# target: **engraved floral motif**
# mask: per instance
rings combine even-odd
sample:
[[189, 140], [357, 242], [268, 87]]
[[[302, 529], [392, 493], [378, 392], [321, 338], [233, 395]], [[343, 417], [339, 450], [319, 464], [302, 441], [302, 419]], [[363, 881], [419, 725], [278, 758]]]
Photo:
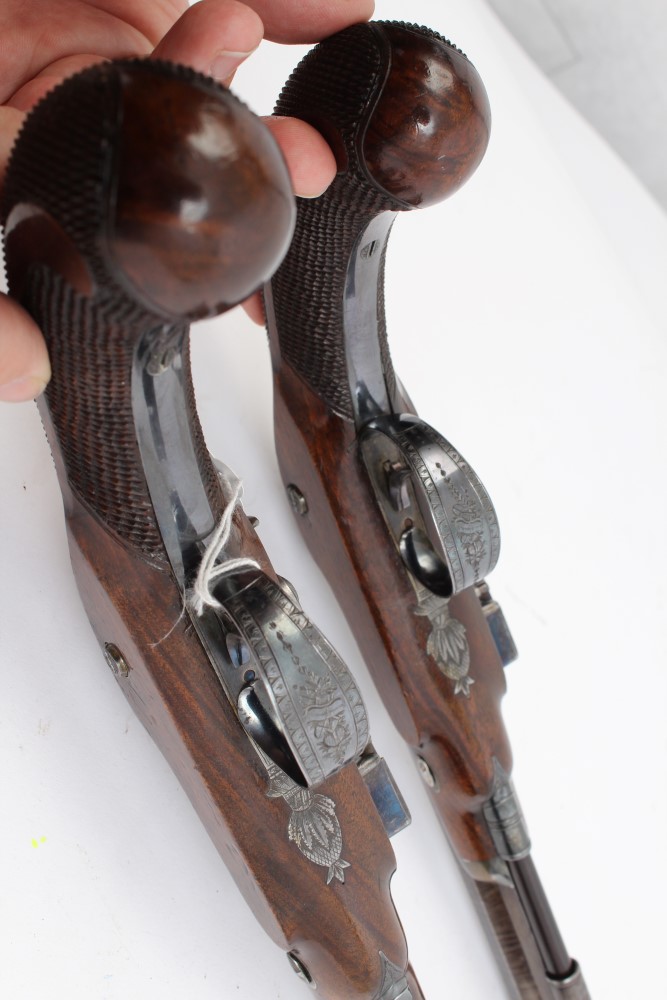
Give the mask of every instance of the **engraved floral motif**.
[[331, 675], [319, 675], [311, 671], [303, 671], [305, 678], [304, 684], [294, 686], [320, 751], [324, 756], [340, 766], [348, 759], [348, 749], [352, 736], [345, 712], [345, 705], [340, 693], [340, 688]]
[[345, 869], [351, 865], [342, 859], [342, 832], [335, 811], [335, 802], [329, 797], [299, 786], [276, 765], [264, 758], [269, 776], [269, 784], [266, 795], [273, 798], [282, 797], [292, 811], [288, 827], [288, 837], [308, 860], [327, 869], [327, 885], [334, 879], [345, 882]]
[[471, 566], [476, 580], [480, 578], [482, 561], [487, 559], [487, 548], [484, 535], [484, 521], [482, 511], [475, 497], [471, 495], [469, 489], [455, 483], [452, 475], [447, 473], [440, 463], [436, 463], [442, 479], [455, 502], [452, 507], [453, 521], [455, 531], [459, 541], [460, 549], [466, 561]]
[[455, 683], [454, 693], [470, 697], [470, 688], [476, 682], [469, 676], [470, 654], [465, 626], [451, 614], [448, 600], [425, 592], [420, 598], [419, 604], [414, 610], [415, 614], [428, 618], [432, 627], [427, 644], [427, 651], [444, 674]]
[[304, 679], [304, 684], [292, 684], [292, 693], [303, 711], [303, 721], [312, 735], [322, 755], [333, 762], [337, 767], [342, 766], [351, 755], [349, 751], [352, 735], [348, 719], [349, 708], [343, 696], [340, 684], [333, 672], [319, 673], [307, 667], [295, 653], [293, 647], [280, 630], [271, 622], [269, 627], [275, 630], [276, 637], [285, 651], [291, 658], [296, 669]]
[[260, 577], [240, 594], [227, 601], [226, 606], [234, 628], [249, 646], [257, 667], [255, 685], [260, 692], [264, 689], [270, 712], [275, 713], [275, 722], [283, 732], [298, 764], [310, 784], [317, 784], [360, 754], [368, 742], [368, 721], [364, 704], [351, 674], [334, 649], [288, 594], [267, 578]]

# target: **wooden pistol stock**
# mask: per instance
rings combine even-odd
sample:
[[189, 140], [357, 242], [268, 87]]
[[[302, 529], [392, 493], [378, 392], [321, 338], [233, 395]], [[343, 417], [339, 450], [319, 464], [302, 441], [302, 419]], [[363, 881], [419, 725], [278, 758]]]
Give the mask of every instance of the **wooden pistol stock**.
[[299, 202], [295, 239], [265, 293], [274, 370], [276, 443], [282, 472], [303, 535], [338, 597], [393, 720], [411, 749], [476, 902], [484, 912], [511, 994], [523, 998], [588, 997], [581, 973], [565, 949], [530, 858], [530, 843], [510, 777], [511, 754], [499, 707], [506, 688], [503, 667], [515, 654], [509, 630], [484, 581], [499, 555], [499, 530], [494, 510], [484, 486], [457, 449], [420, 418], [393, 370], [387, 343], [383, 279], [388, 237], [398, 212], [431, 205], [455, 192], [475, 170], [487, 147], [490, 124], [489, 102], [481, 79], [465, 55], [435, 32], [408, 24], [378, 22], [354, 26], [320, 44], [306, 56], [287, 82], [275, 111], [301, 118], [320, 130], [337, 157], [338, 176], [322, 198]]
[[[331, 646], [305, 615], [293, 590], [274, 570], [240, 502], [240, 490], [231, 472], [211, 462], [197, 417], [188, 358], [188, 321], [229, 309], [267, 281], [290, 242], [294, 209], [289, 177], [277, 147], [265, 127], [225, 89], [187, 69], [140, 59], [96, 66], [68, 80], [41, 102], [27, 119], [11, 157], [2, 209], [10, 291], [35, 317], [48, 342], [54, 376], [40, 405], [62, 489], [72, 562], [83, 602], [108, 661], [127, 699], [170, 763], [261, 925], [288, 956], [298, 976], [329, 1000], [419, 1000], [421, 993], [408, 964], [406, 943], [388, 888], [396, 864], [382, 818], [358, 762], [393, 794], [391, 778], [369, 743], [365, 710], [355, 683]], [[207, 583], [209, 599], [195, 613], [191, 597], [205, 556], [217, 540]]]

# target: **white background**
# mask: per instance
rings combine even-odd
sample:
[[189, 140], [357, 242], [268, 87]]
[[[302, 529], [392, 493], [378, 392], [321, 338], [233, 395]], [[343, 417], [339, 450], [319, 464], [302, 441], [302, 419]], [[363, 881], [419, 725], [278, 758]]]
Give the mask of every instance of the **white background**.
[[[470, 458], [495, 500], [503, 533], [502, 560], [491, 581], [513, 629], [522, 658], [509, 669], [505, 715], [516, 754], [515, 778], [535, 845], [535, 856], [568, 945], [581, 962], [596, 1000], [658, 997], [663, 987], [667, 750], [665, 734], [665, 488], [667, 353], [662, 283], [667, 252], [667, 223], [634, 180], [533, 69], [481, 0], [401, 3], [379, 0], [377, 16], [415, 20], [440, 30], [468, 52], [485, 80], [495, 116], [491, 149], [474, 179], [448, 203], [400, 219], [393, 234], [388, 276], [388, 316], [395, 365], [422, 414]], [[105, 665], [80, 606], [68, 560], [58, 488], [35, 408], [29, 404], [0, 411], [0, 678], [0, 995], [15, 1000], [43, 997], [73, 1000], [274, 1000], [310, 995], [255, 923], [169, 769], [131, 712]], [[264, 333], [236, 311], [224, 320], [202, 325], [193, 338], [199, 406], [210, 448], [246, 480], [245, 508], [260, 518], [260, 532], [277, 569], [294, 581], [307, 611], [335, 643], [364, 688], [376, 745], [389, 760], [413, 813], [413, 826], [393, 840], [399, 866], [392, 887], [425, 995], [432, 1000], [500, 1000], [505, 994], [411, 761], [385, 714], [329, 590], [303, 549], [283, 492], [273, 453], [269, 369]], [[266, 45], [238, 79], [237, 91], [264, 113], [301, 52]]]
[[667, 115], [667, 6], [662, 0], [552, 0], [487, 0], [520, 42], [556, 85], [607, 139], [667, 209], [667, 135], [664, 128]]

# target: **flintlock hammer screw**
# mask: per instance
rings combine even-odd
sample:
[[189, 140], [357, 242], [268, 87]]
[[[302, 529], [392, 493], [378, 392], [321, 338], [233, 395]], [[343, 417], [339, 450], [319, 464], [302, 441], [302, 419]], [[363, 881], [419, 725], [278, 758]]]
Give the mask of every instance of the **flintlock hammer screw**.
[[436, 787], [436, 779], [434, 774], [429, 765], [423, 757], [419, 756], [417, 758], [417, 764], [419, 772], [426, 785], [432, 789]]
[[308, 511], [308, 504], [305, 497], [296, 485], [290, 483], [286, 488], [289, 501], [295, 513], [299, 516], [304, 516]]
[[106, 643], [104, 649], [104, 654], [108, 664], [116, 676], [128, 677], [130, 669], [129, 666], [118, 647], [111, 643]]
[[299, 978], [310, 985], [311, 989], [316, 989], [317, 985], [310, 974], [307, 968], [293, 952], [287, 953], [287, 958], [293, 970]]

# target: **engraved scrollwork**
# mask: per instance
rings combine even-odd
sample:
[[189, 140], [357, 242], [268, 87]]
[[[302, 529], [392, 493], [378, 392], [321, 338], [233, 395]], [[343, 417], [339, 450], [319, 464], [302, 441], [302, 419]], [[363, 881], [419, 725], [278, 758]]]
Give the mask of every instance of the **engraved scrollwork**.
[[[496, 515], [488, 493], [474, 471], [456, 449], [430, 426], [412, 414], [386, 414], [369, 419], [359, 436], [361, 452], [381, 510], [394, 540], [410, 572], [433, 591], [446, 598], [459, 593], [479, 582], [496, 564], [500, 548], [500, 534]], [[413, 547], [419, 545], [420, 556]]]
[[314, 738], [322, 755], [340, 767], [346, 761], [352, 736], [349, 724], [344, 714], [337, 707], [337, 690], [328, 679], [313, 675], [305, 680], [304, 684], [297, 687], [305, 714], [309, 717], [309, 721]]
[[455, 684], [454, 695], [463, 694], [466, 698], [471, 696], [471, 687], [476, 681], [469, 675], [470, 663], [470, 651], [465, 626], [451, 614], [448, 600], [434, 595], [423, 589], [419, 595], [419, 604], [413, 609], [416, 615], [428, 618], [432, 628], [427, 641], [427, 653], [434, 659], [442, 673]]
[[464, 555], [465, 560], [472, 569], [476, 579], [480, 579], [482, 563], [487, 559], [487, 548], [484, 536], [484, 522], [480, 506], [467, 488], [459, 486], [454, 482], [452, 476], [437, 462], [436, 467], [440, 473], [442, 479], [454, 501], [452, 508], [454, 530], [459, 541], [460, 550]]
[[303, 678], [303, 683], [293, 683], [292, 688], [292, 697], [297, 700], [301, 710], [301, 714], [322, 756], [330, 760], [338, 766], [342, 766], [349, 757], [349, 750], [352, 739], [352, 734], [347, 716], [347, 705], [340, 688], [333, 674], [319, 674], [305, 666], [294, 653], [291, 644], [277, 628], [276, 637], [287, 653], [291, 655], [292, 662]]
[[333, 648], [290, 596], [267, 577], [258, 577], [240, 593], [228, 599], [225, 605], [235, 627], [249, 645], [258, 670], [255, 685], [277, 720], [308, 784], [317, 784], [362, 753], [368, 741], [368, 720], [360, 693], [350, 673]]
[[343, 883], [345, 879], [345, 869], [351, 865], [341, 857], [343, 844], [341, 827], [335, 812], [336, 806], [334, 800], [320, 793], [315, 793], [299, 786], [278, 767], [262, 755], [269, 777], [269, 783], [266, 794], [272, 798], [282, 797], [292, 811], [288, 826], [288, 836], [304, 857], [314, 863], [327, 869], [327, 885], [335, 879]]
[[[457, 592], [463, 589], [473, 580], [478, 580], [498, 558], [498, 537], [495, 513], [481, 482], [459, 453], [444, 439], [431, 430], [433, 440], [438, 446], [441, 457], [438, 462], [433, 455], [428, 462], [419, 447], [413, 444], [410, 429], [396, 433], [396, 440], [418, 476], [428, 500], [437, 529], [448, 556]], [[471, 568], [471, 578], [461, 565], [465, 562]], [[449, 503], [443, 504], [443, 488], [449, 496]], [[491, 551], [487, 543], [490, 539]]]

